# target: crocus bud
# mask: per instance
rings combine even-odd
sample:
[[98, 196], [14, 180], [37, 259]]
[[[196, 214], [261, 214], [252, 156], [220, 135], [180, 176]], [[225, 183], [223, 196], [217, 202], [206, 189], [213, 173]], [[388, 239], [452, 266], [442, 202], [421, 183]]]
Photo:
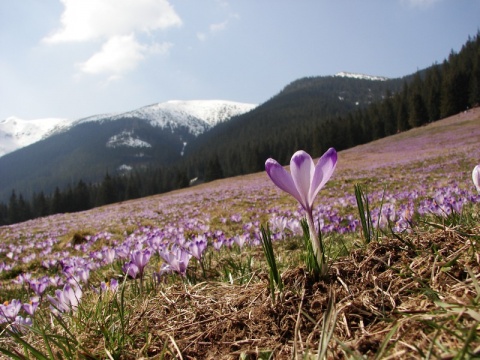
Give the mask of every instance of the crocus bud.
[[476, 165], [474, 169], [473, 168], [472, 176], [473, 182], [478, 192], [480, 193], [480, 165]]

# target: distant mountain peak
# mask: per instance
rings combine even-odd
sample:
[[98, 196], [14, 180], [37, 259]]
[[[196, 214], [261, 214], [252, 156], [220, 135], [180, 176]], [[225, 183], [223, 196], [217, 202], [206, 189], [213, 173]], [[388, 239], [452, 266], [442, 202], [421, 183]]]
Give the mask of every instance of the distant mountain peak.
[[[144, 120], [156, 127], [174, 129], [181, 127], [188, 129], [189, 133], [196, 136], [219, 123], [225, 121], [234, 116], [240, 115], [249, 111], [258, 105], [224, 100], [172, 100], [142, 107], [138, 109], [121, 113], [110, 113], [94, 115], [76, 120], [49, 118], [43, 119], [25, 120], [14, 117], [0, 120], [0, 157], [6, 154], [39, 141], [59, 132], [62, 132], [82, 123], [111, 121], [128, 118], [136, 118]], [[112, 140], [111, 146], [120, 144], [134, 146], [140, 146], [139, 139], [129, 138], [124, 134]]]
[[190, 133], [197, 136], [206, 130], [234, 116], [240, 115], [249, 111], [256, 107], [256, 104], [243, 103], [224, 100], [172, 100], [145, 106], [138, 109], [122, 113], [109, 114], [92, 116], [78, 120], [76, 124], [85, 122], [100, 121], [109, 121], [124, 118], [137, 118], [147, 120], [154, 126], [174, 129], [180, 126], [188, 128]]
[[59, 130], [69, 126], [70, 122], [68, 119], [58, 118], [45, 118], [30, 120], [25, 120], [12, 116], [0, 121], [0, 156], [38, 141]]
[[389, 80], [389, 78], [381, 76], [368, 75], [364, 74], [347, 72], [340, 72], [336, 74], [333, 76], [340, 77], [346, 77], [351, 78], [368, 80], [379, 81], [384, 81]]

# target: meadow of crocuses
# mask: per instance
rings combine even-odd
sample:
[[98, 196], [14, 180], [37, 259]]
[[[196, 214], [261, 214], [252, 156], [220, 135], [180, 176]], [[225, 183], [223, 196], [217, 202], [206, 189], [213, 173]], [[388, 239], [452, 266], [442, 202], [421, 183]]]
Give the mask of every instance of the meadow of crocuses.
[[[29, 358], [42, 358], [39, 354], [69, 353], [68, 345], [45, 341], [46, 332], [83, 331], [71, 324], [83, 307], [93, 307], [95, 297], [107, 293], [120, 294], [131, 281], [137, 284], [135, 294], [140, 297], [153, 293], [166, 292], [162, 285], [181, 283], [187, 289], [203, 281], [223, 281], [234, 285], [244, 263], [240, 262], [227, 268], [222, 259], [232, 253], [246, 256], [261, 245], [261, 226], [269, 226], [275, 244], [302, 237], [301, 219], [305, 217], [305, 208], [273, 185], [266, 172], [217, 181], [174, 192], [112, 205], [80, 213], [60, 214], [0, 228], [0, 345], [6, 357]], [[338, 153], [338, 163], [334, 173], [318, 194], [311, 208], [312, 221], [324, 237], [342, 237], [358, 243], [362, 236], [353, 184], [362, 184], [371, 205], [372, 222], [380, 229], [390, 228], [397, 234], [409, 234], [420, 224], [431, 218], [442, 219], [454, 213], [462, 214], [464, 208], [473, 209], [480, 200], [480, 196], [472, 181], [472, 171], [480, 161], [480, 110], [474, 109], [448, 119], [352, 149]], [[96, 354], [100, 358], [127, 358], [119, 348], [115, 357], [105, 344]], [[258, 256], [248, 264], [252, 273], [266, 271], [267, 264]], [[177, 348], [170, 356], [180, 358], [183, 350]], [[288, 262], [283, 269], [303, 265]], [[54, 326], [56, 320], [62, 322], [62, 327]], [[279, 257], [289, 257], [279, 252]]]

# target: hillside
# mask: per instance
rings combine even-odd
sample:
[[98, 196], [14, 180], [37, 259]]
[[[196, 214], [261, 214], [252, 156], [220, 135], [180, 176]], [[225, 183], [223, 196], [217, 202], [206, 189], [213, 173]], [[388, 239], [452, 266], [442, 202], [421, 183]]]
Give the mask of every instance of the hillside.
[[[267, 358], [284, 359], [313, 357], [323, 349], [330, 358], [419, 358], [428, 352], [435, 358], [475, 358], [480, 356], [478, 279], [480, 266], [478, 250], [480, 199], [472, 183], [471, 172], [480, 159], [480, 107], [440, 121], [350, 149], [338, 152], [338, 167], [315, 201], [314, 214], [320, 225], [329, 260], [328, 274], [316, 280], [304, 265], [304, 244], [298, 221], [304, 215], [293, 198], [275, 187], [264, 172], [214, 181], [194, 187], [72, 214], [60, 214], [0, 228], [0, 282], [4, 304], [27, 304], [35, 286], [45, 278], [49, 284], [43, 297], [35, 314], [35, 324], [29, 325], [27, 312], [19, 309], [24, 325], [17, 316], [9, 329], [21, 329], [23, 335], [0, 336], [0, 351], [23, 351], [25, 343], [45, 355], [52, 348], [63, 356], [120, 357], [131, 359], [142, 357], [185, 358]], [[354, 183], [362, 184], [368, 191], [374, 224], [384, 213], [392, 225], [369, 243], [363, 238], [353, 193]], [[284, 288], [270, 287], [272, 281], [258, 236], [261, 225], [270, 225], [275, 253]], [[126, 276], [129, 260], [149, 252], [143, 276]], [[183, 274], [167, 267], [176, 262], [170, 257], [177, 248], [188, 253]], [[56, 313], [51, 304], [60, 304], [61, 294], [75, 287], [76, 301]], [[331, 329], [331, 337], [321, 346], [324, 329]], [[70, 277], [77, 285], [58, 285]]]
[[[403, 81], [399, 79], [390, 80], [363, 76], [359, 77], [343, 76], [314, 77], [296, 80], [287, 86], [278, 94], [259, 106], [223, 101], [174, 101], [146, 106], [126, 113], [97, 115], [74, 121], [40, 141], [0, 157], [0, 171], [5, 175], [0, 178], [0, 202], [6, 203], [14, 201], [12, 190], [32, 207], [39, 202], [43, 204], [61, 191], [64, 199], [53, 205], [19, 212], [25, 215], [10, 217], [10, 222], [62, 211], [76, 211], [130, 198], [139, 197], [187, 186], [191, 179], [209, 180], [258, 171], [262, 166], [264, 156], [270, 155], [270, 151], [279, 152], [284, 156], [307, 133], [332, 117], [344, 114], [382, 100], [386, 93], [398, 91]], [[103, 195], [102, 188], [107, 175], [114, 178], [115, 195]], [[293, 141], [284, 142], [285, 134], [293, 134]], [[304, 140], [307, 151], [312, 147], [311, 142]], [[86, 200], [84, 188], [87, 183], [89, 195]]]
[[[417, 179], [413, 173], [409, 174], [406, 170], [411, 167], [419, 167], [415, 172], [428, 173], [428, 167], [422, 168], [422, 164], [430, 164], [434, 168], [447, 171], [448, 179], [435, 178], [440, 182], [454, 181], [454, 176], [459, 176], [458, 181], [471, 182], [471, 170], [476, 164], [480, 164], [480, 107], [471, 110], [467, 113], [461, 113], [425, 126], [417, 128], [339, 152], [337, 169], [332, 179], [339, 185], [348, 180], [348, 184], [371, 178], [397, 187], [396, 182], [401, 179], [403, 183], [415, 184]], [[74, 217], [81, 223], [96, 231], [101, 231], [106, 223], [111, 229], [115, 229], [120, 234], [124, 232], [124, 223], [133, 224], [140, 223], [145, 219], [145, 215], [157, 211], [171, 213], [173, 209], [165, 209], [166, 204], [187, 205], [194, 210], [195, 198], [209, 200], [208, 206], [202, 205], [202, 211], [204, 215], [218, 216], [226, 208], [225, 203], [236, 198], [247, 197], [260, 197], [254, 193], [276, 191], [263, 170], [262, 172], [213, 181], [189, 188], [176, 190], [167, 193], [105, 206], [83, 212], [72, 214], [60, 214], [37, 220], [33, 220], [12, 226], [17, 231], [27, 231], [45, 221], [50, 224], [57, 222], [64, 226]], [[448, 174], [448, 165], [467, 166], [461, 174], [454, 172]], [[10, 227], [1, 227], [0, 235], [7, 239]], [[375, 178], [370, 172], [376, 171], [375, 175], [384, 174], [385, 178]], [[215, 201], [215, 196], [221, 193], [224, 201]], [[75, 231], [75, 225], [66, 232]], [[293, 199], [288, 203], [295, 204]], [[246, 196], [244, 192], [252, 192]], [[442, 159], [449, 159], [445, 163]], [[100, 219], [99, 223], [93, 219]]]
[[290, 155], [300, 146], [315, 156], [319, 156], [332, 146], [339, 150], [347, 149], [436, 121], [476, 106], [480, 103], [480, 35], [466, 42], [459, 53], [452, 52], [441, 64], [436, 64], [401, 79], [387, 79], [362, 76], [354, 77], [313, 77], [296, 80], [289, 84], [275, 96], [249, 113], [234, 119], [227, 124], [214, 128], [199, 139], [190, 149], [196, 151], [187, 160], [184, 166], [190, 176], [211, 179], [231, 176], [262, 170], [264, 157], [273, 157], [283, 164], [288, 163]]
[[[121, 116], [114, 115], [98, 122], [99, 128], [93, 139], [102, 134], [104, 138], [91, 145], [88, 136], [63, 139], [71, 152], [54, 151], [46, 156], [36, 149], [31, 156], [26, 156], [23, 160], [32, 162], [37, 171], [29, 171], [24, 162], [7, 156], [0, 158], [0, 167], [5, 174], [0, 180], [8, 183], [3, 189], [3, 199], [9, 199], [9, 206], [0, 203], [0, 223], [5, 224], [54, 213], [77, 211], [115, 202], [146, 196], [212, 180], [260, 171], [264, 168], [265, 158], [274, 157], [282, 164], [286, 164], [295, 150], [301, 147], [314, 156], [319, 156], [330, 147], [343, 150], [428, 124], [476, 106], [480, 103], [480, 79], [479, 66], [480, 36], [469, 39], [458, 54], [453, 51], [445, 61], [401, 79], [387, 79], [369, 76], [338, 76], [305, 78], [294, 81], [267, 102], [244, 114], [232, 117], [230, 121], [221, 123], [197, 136], [193, 126], [182, 126], [174, 114], [159, 119], [161, 134], [147, 126], [157, 126], [148, 121], [142, 123], [141, 135], [136, 133], [140, 114], [149, 107]], [[62, 179], [67, 188], [53, 190], [60, 182], [38, 183], [58, 171], [63, 171]], [[10, 188], [21, 186], [27, 193], [12, 193]], [[107, 137], [103, 130], [111, 125], [116, 131]], [[51, 162], [46, 172], [41, 162], [46, 159]], [[116, 129], [117, 121], [123, 121], [125, 126], [122, 130]], [[5, 157], [11, 168], [1, 168]], [[30, 201], [27, 195], [39, 191]], [[78, 126], [91, 126], [90, 121]], [[71, 156], [73, 146], [78, 150]], [[189, 123], [192, 117], [183, 118]], [[161, 143], [169, 144], [166, 150]], [[85, 180], [93, 183], [85, 185]]]
[[[320, 126], [329, 121], [367, 107], [372, 104], [381, 102], [387, 95], [399, 92], [403, 84], [409, 78], [401, 79], [356, 78], [351, 75], [349, 77], [339, 76], [323, 76], [298, 79], [285, 86], [278, 94], [248, 113], [234, 118], [229, 122], [215, 127], [197, 139], [186, 152], [187, 163], [197, 171], [197, 176], [203, 177], [204, 165], [219, 155], [224, 177], [258, 171], [262, 165], [262, 157], [276, 155], [283, 164], [287, 159], [287, 155], [299, 142], [309, 151], [320, 151], [315, 146], [311, 134]], [[235, 166], [227, 163], [228, 161], [235, 162]], [[220, 156], [227, 153], [228, 157]]]
[[74, 186], [80, 181], [97, 183], [102, 180], [107, 173], [111, 175], [123, 175], [133, 170], [174, 165], [181, 160], [188, 144], [204, 132], [218, 124], [228, 120], [234, 116], [250, 111], [256, 105], [220, 100], [201, 101], [172, 101], [150, 105], [124, 113], [96, 115], [74, 121], [32, 120], [11, 119], [0, 122], [0, 139], [10, 139], [9, 148], [10, 152], [0, 157], [0, 201], [7, 202], [13, 189], [26, 199], [30, 199], [34, 193], [52, 194], [57, 187], [63, 189], [68, 186]]

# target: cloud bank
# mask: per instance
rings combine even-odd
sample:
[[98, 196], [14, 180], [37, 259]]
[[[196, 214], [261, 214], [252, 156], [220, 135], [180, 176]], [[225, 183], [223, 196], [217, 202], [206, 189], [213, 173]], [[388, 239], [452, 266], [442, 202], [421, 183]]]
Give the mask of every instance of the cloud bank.
[[136, 68], [143, 59], [150, 54], [155, 53], [167, 54], [173, 44], [167, 42], [147, 44], [140, 42], [136, 35], [144, 34], [151, 35], [155, 32], [182, 25], [182, 21], [167, 0], [61, 0], [64, 10], [60, 19], [61, 27], [50, 35], [43, 39], [44, 43], [55, 45], [63, 43], [82, 42], [102, 42], [99, 51], [93, 54], [85, 61], [77, 64], [77, 68], [84, 74], [97, 75], [109, 75], [111, 79], [120, 78], [123, 74]]

